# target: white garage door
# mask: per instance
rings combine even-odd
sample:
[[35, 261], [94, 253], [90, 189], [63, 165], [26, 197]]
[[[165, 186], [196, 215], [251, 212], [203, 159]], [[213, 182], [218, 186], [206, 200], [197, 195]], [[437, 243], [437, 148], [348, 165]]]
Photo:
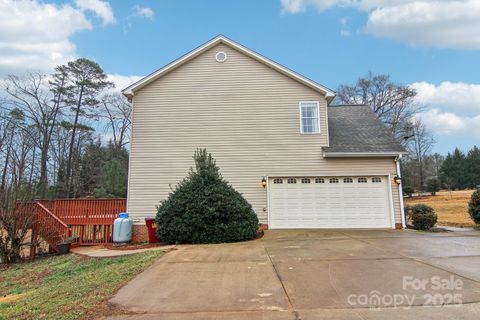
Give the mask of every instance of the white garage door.
[[388, 191], [388, 176], [373, 176], [351, 177], [320, 177], [300, 178], [296, 177], [274, 178], [270, 179], [268, 187], [270, 212], [269, 217], [269, 227], [273, 229], [278, 228], [387, 228], [392, 226]]

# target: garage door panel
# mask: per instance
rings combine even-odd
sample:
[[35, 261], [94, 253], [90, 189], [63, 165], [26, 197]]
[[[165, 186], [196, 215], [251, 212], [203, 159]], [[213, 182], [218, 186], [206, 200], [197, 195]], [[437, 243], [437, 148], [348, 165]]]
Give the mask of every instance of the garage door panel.
[[[340, 177], [333, 179], [326, 177], [309, 178], [311, 183], [302, 183], [302, 178], [295, 178], [297, 183], [287, 183], [289, 177], [282, 178], [283, 183], [274, 184], [272, 179], [269, 183], [270, 219], [269, 223], [272, 228], [383, 228], [391, 226], [388, 191], [388, 180], [386, 176], [380, 177], [361, 177], [367, 183], [360, 183], [358, 177]], [[316, 183], [321, 180], [325, 183]]]

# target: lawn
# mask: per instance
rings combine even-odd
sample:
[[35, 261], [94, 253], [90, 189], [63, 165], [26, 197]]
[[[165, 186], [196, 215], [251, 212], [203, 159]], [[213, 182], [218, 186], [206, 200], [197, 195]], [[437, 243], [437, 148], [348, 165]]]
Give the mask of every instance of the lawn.
[[155, 250], [127, 256], [108, 258], [93, 258], [72, 254], [42, 258], [29, 262], [24, 262], [8, 267], [0, 266], [0, 319], [80, 319], [91, 318], [95, 315], [104, 315], [113, 313], [106, 302], [118, 289], [132, 278], [154, 262], [164, 252]]
[[405, 198], [405, 205], [424, 204], [428, 205], [434, 208], [438, 216], [437, 225], [461, 227], [471, 227], [475, 225], [469, 216], [468, 211], [468, 203], [473, 192], [473, 190], [461, 190], [459, 191], [444, 191], [438, 192], [436, 196], [415, 196], [411, 198]]

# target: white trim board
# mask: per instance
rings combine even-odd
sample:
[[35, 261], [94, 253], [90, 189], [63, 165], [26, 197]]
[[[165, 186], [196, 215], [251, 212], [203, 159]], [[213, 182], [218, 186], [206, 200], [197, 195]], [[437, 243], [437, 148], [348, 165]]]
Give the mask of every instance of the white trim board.
[[399, 161], [401, 157], [395, 160], [396, 164], [397, 175], [400, 179], [400, 184], [398, 185], [398, 189], [400, 205], [402, 226], [404, 228], [406, 228], [405, 207], [404, 209], [403, 187], [403, 184], [401, 172], [400, 163]]

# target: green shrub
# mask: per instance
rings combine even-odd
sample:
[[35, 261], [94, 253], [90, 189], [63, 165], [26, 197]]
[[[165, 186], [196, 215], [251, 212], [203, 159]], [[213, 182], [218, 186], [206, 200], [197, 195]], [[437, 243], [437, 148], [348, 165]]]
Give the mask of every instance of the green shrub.
[[420, 230], [428, 230], [435, 226], [437, 220], [437, 216], [433, 208], [427, 205], [422, 204], [418, 204], [411, 207], [411, 217], [412, 223], [415, 229]]
[[252, 207], [221, 175], [213, 157], [204, 149], [197, 149], [194, 155], [196, 170], [192, 169], [187, 177], [179, 183], [169, 197], [157, 207], [157, 233], [161, 242], [172, 243], [212, 243], [231, 242], [247, 240], [254, 238], [258, 228], [258, 219]]
[[468, 207], [469, 214], [472, 219], [476, 224], [480, 224], [480, 190], [476, 190], [472, 195]]
[[403, 189], [404, 194], [408, 196], [408, 197], [412, 197], [412, 195], [415, 191], [413, 187], [409, 186], [405, 186]]

